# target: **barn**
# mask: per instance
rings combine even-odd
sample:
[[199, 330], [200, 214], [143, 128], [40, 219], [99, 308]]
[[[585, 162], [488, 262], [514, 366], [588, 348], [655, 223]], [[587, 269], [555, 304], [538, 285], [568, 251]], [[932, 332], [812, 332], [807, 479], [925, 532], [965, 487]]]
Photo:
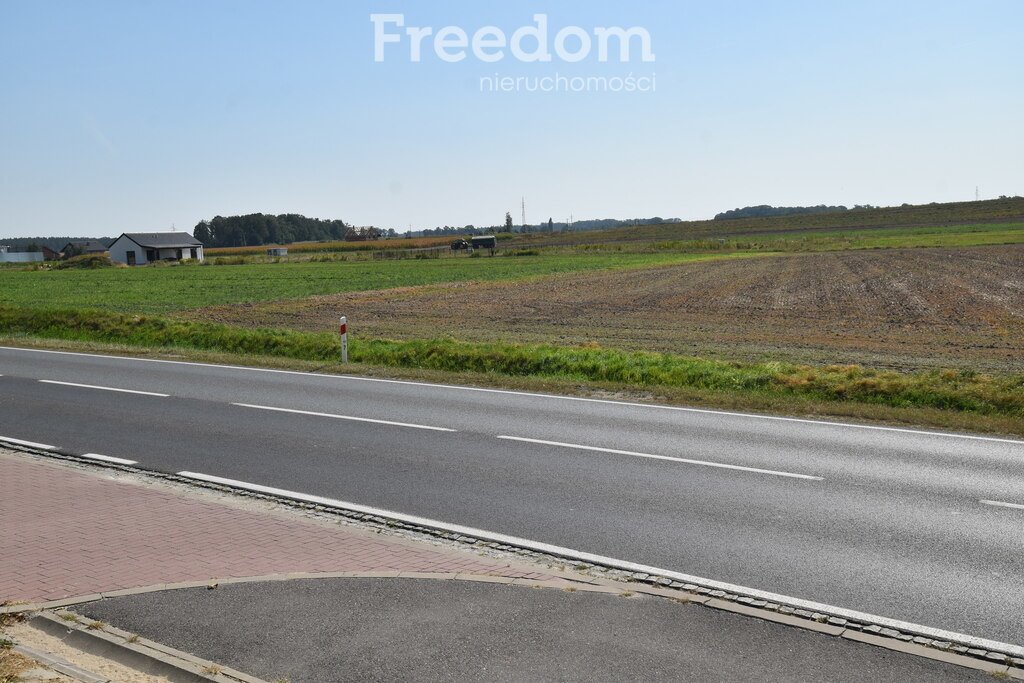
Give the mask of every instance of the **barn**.
[[112, 260], [129, 265], [139, 265], [162, 260], [204, 260], [204, 244], [186, 232], [156, 232], [154, 233], [124, 233], [110, 245], [109, 254]]

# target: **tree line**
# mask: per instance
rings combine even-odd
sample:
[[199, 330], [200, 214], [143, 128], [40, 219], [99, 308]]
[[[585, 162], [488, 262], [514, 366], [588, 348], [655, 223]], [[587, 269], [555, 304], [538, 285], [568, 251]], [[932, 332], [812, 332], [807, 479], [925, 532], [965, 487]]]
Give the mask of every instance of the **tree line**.
[[45, 246], [57, 252], [71, 241], [99, 241], [108, 246], [115, 238], [107, 237], [55, 236], [52, 237], [34, 237], [12, 238], [0, 237], [0, 244], [10, 247], [12, 252], [39, 252]]
[[476, 235], [492, 234], [497, 232], [532, 233], [543, 233], [571, 231], [576, 232], [620, 227], [680, 222], [680, 218], [664, 218], [660, 217], [620, 219], [593, 219], [569, 221], [556, 221], [549, 217], [546, 221], [536, 224], [519, 225], [514, 222], [511, 212], [506, 212], [503, 224], [484, 226], [466, 225], [462, 227], [448, 225], [406, 232], [404, 236], [411, 237], [423, 236]]
[[[226, 247], [257, 246], [267, 244], [287, 244], [295, 242], [345, 240], [353, 229], [341, 220], [311, 218], [298, 214], [286, 214], [274, 215], [255, 213], [246, 215], [224, 217], [220, 216], [198, 222], [193, 232], [194, 237], [209, 247]], [[355, 237], [365, 239], [366, 229], [354, 229]]]
[[[725, 211], [715, 215], [714, 220], [728, 220], [733, 219], [812, 214], [817, 214], [843, 212], [851, 210], [847, 207], [842, 205], [834, 206], [821, 205], [801, 207], [775, 207], [768, 205], [757, 205]], [[856, 205], [853, 209], [864, 209], [877, 208], [870, 205]]]

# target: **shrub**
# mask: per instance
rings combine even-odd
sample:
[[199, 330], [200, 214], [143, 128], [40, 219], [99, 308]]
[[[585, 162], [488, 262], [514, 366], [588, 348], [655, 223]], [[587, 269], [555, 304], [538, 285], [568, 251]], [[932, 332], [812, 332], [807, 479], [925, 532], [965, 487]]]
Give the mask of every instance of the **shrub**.
[[114, 262], [108, 255], [102, 254], [85, 254], [76, 256], [57, 262], [53, 266], [54, 269], [92, 269], [107, 268], [128, 267], [123, 264]]

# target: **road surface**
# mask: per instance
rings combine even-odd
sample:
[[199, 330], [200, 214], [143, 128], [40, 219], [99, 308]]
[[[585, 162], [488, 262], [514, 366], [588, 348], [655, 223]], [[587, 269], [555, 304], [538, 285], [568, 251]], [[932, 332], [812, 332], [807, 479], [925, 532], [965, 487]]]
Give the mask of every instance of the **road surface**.
[[534, 540], [930, 626], [1016, 644], [1024, 642], [1024, 441], [863, 426], [395, 381], [6, 348], [0, 350], [0, 436], [55, 446], [67, 451], [134, 460], [142, 467], [166, 472], [190, 471], [343, 500]]

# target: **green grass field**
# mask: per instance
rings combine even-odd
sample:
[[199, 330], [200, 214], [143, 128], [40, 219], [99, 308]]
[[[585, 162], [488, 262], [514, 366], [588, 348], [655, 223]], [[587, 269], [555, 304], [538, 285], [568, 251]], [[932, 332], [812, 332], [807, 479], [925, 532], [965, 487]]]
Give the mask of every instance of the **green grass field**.
[[224, 266], [200, 266], [152, 267], [87, 270], [0, 270], [0, 304], [37, 308], [98, 308], [127, 312], [162, 313], [221, 304], [294, 299], [341, 292], [373, 290], [451, 282], [509, 280], [589, 270], [639, 267], [718, 258], [738, 258], [745, 254], [599, 253], [591, 254], [547, 254], [518, 258], [496, 257], [320, 263], [310, 262]]

